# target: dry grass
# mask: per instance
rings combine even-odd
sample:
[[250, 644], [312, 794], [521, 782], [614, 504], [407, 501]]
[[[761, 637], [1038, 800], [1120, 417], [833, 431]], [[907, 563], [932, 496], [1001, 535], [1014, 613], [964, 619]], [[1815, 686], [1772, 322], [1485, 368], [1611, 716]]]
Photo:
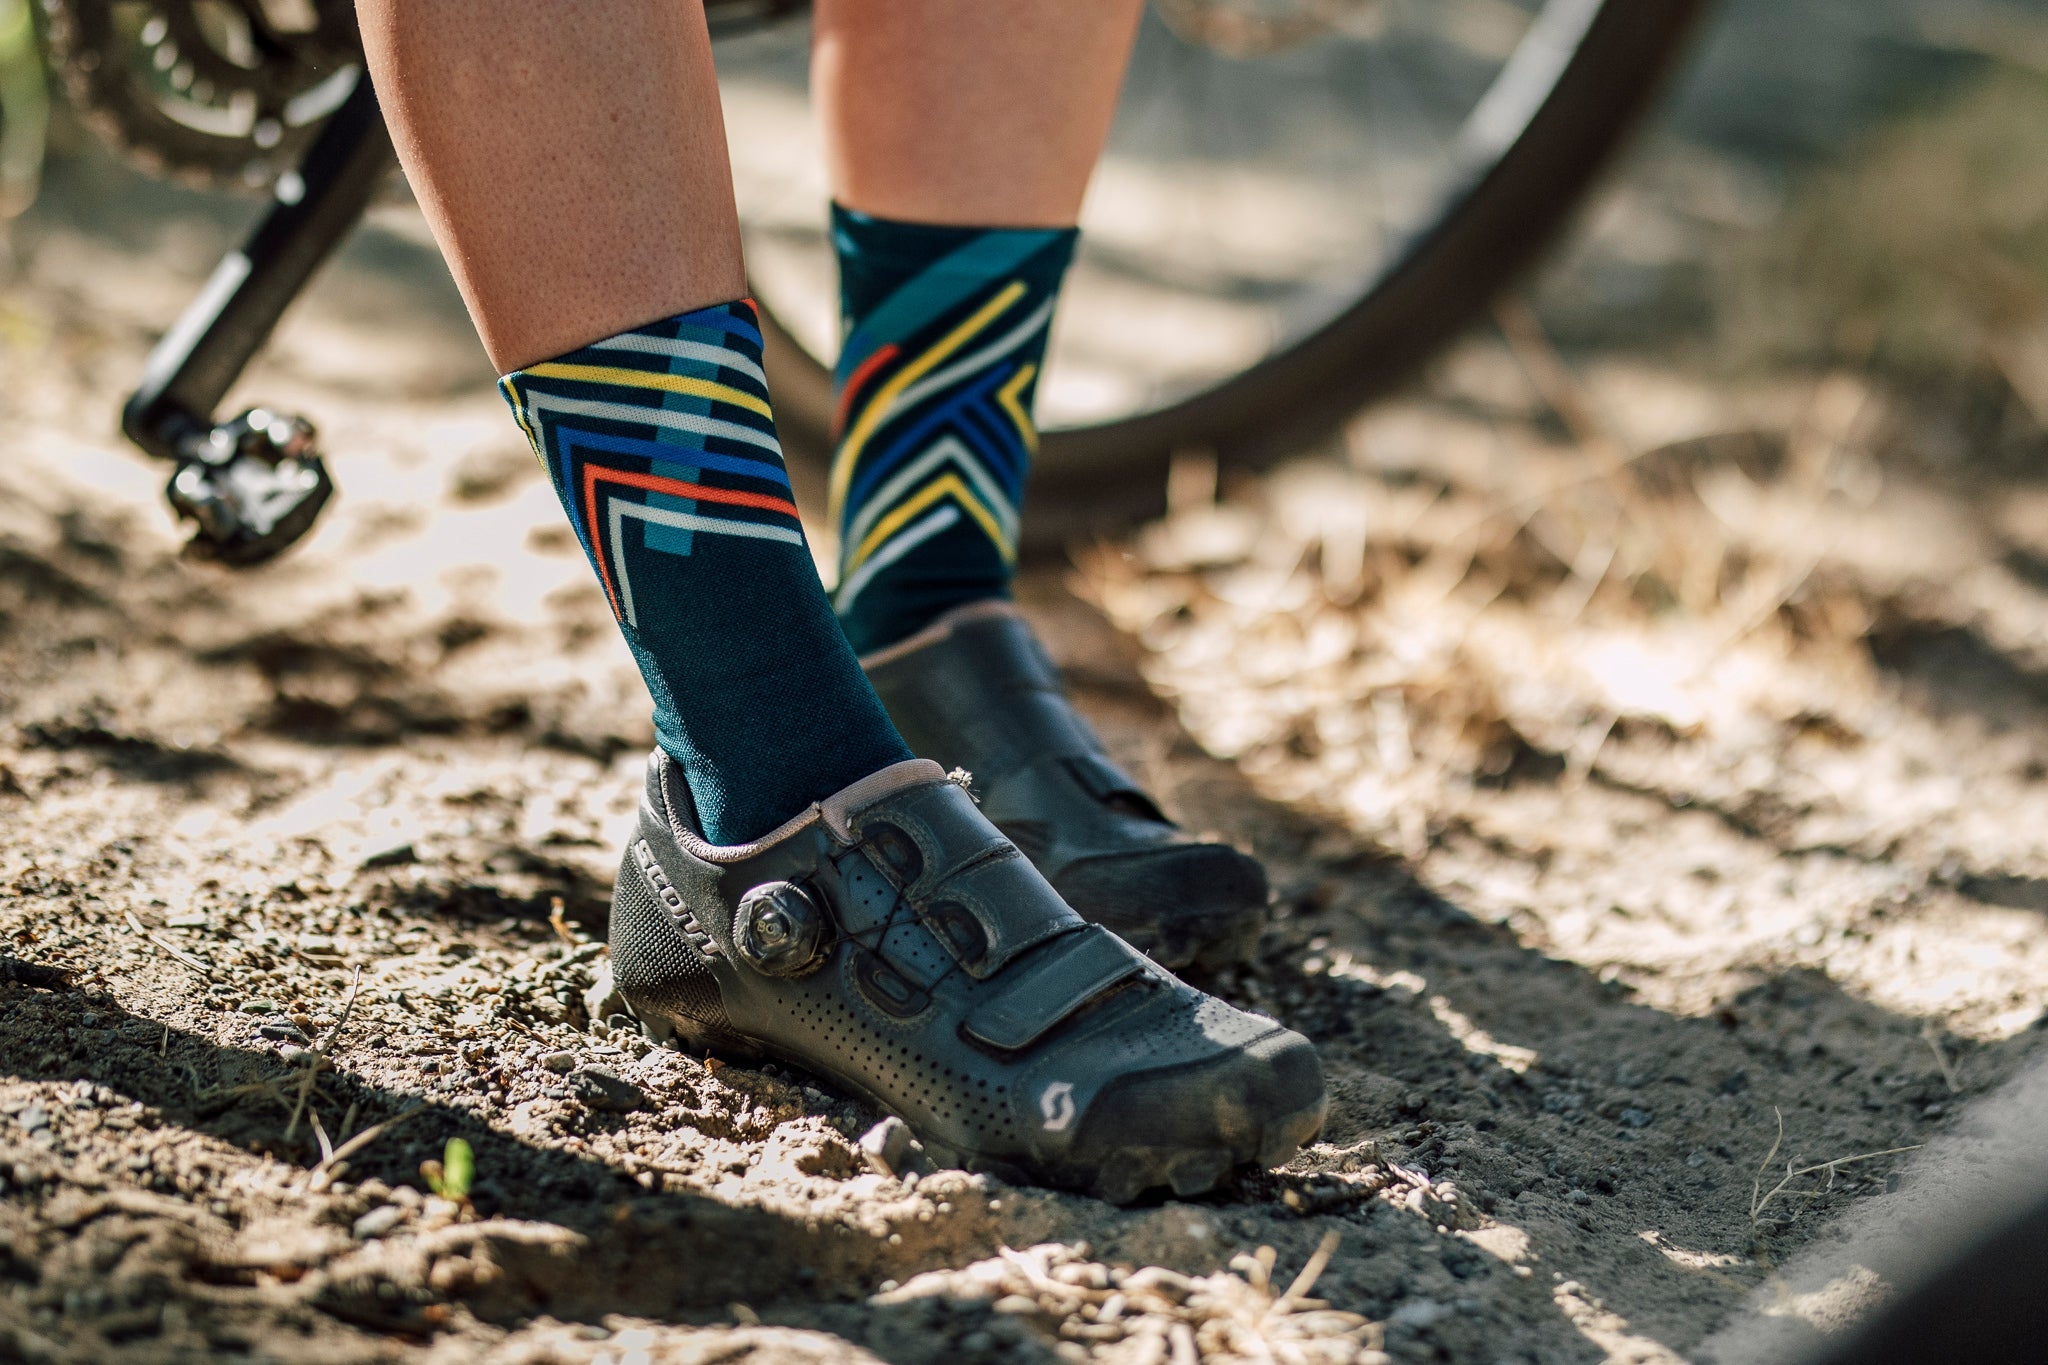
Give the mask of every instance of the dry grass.
[[[1774, 1109], [1777, 1123], [1776, 1137], [1760, 1165], [1754, 1181], [1748, 1219], [1759, 1240], [1765, 1235], [1764, 1212], [1775, 1201], [1782, 1198], [1803, 1200], [1810, 1203], [1833, 1190], [1837, 1176], [1843, 1167], [1870, 1160], [1917, 1150], [1921, 1144], [1911, 1144], [1801, 1165], [1796, 1154], [1787, 1159], [1784, 1173], [1767, 1191], [1762, 1184], [1784, 1140], [1784, 1122], [1782, 1110]], [[1793, 1188], [1794, 1182], [1810, 1176], [1821, 1176], [1821, 1184], [1802, 1190]], [[1792, 1221], [1792, 1216], [1774, 1220], [1773, 1230], [1780, 1230]]]
[[[1377, 423], [1369, 418], [1355, 433], [1348, 466], [1304, 465], [1272, 481], [1264, 505], [1202, 501], [1177, 480], [1176, 510], [1139, 540], [1136, 557], [1103, 552], [1082, 560], [1083, 590], [1160, 655], [1155, 680], [1182, 694], [1212, 749], [1252, 761], [1279, 750], [1320, 770], [1308, 785], [1326, 792], [1354, 784], [1367, 768], [1385, 793], [1385, 842], [1413, 857], [1427, 837], [1404, 813], [1427, 809], [1417, 798], [1453, 779], [1498, 777], [1528, 752], [1561, 759], [1568, 782], [1585, 781], [1616, 734], [1654, 730], [1685, 740], [1711, 729], [1711, 695], [1759, 656], [1845, 654], [1868, 623], [1869, 606], [1822, 571], [1832, 532], [1849, 508], [1841, 468], [1859, 460], [1884, 406], [1874, 392], [1845, 374], [1816, 382], [1783, 431], [1702, 432], [1694, 441], [1646, 447], [1624, 441], [1524, 310], [1509, 309], [1513, 348], [1550, 407], [1569, 414], [1577, 446], [1547, 444], [1529, 428], [1446, 429], [1430, 464], [1372, 471]], [[1245, 688], [1227, 715], [1200, 677], [1221, 663]]]
[[1278, 1362], [1282, 1365], [1384, 1365], [1380, 1327], [1357, 1314], [1336, 1310], [1309, 1295], [1338, 1247], [1338, 1233], [1332, 1229], [1282, 1291], [1273, 1277], [1278, 1257], [1271, 1246], [1233, 1257], [1228, 1270], [1196, 1277], [1155, 1266], [1125, 1271], [1086, 1261], [1085, 1250], [1054, 1243], [1002, 1254], [960, 1269], [929, 1272], [875, 1298], [879, 1306], [934, 1298], [987, 1302], [996, 1313], [1016, 1317], [1061, 1340], [1077, 1343], [1094, 1359], [1119, 1365], [1237, 1365], [1241, 1362]]

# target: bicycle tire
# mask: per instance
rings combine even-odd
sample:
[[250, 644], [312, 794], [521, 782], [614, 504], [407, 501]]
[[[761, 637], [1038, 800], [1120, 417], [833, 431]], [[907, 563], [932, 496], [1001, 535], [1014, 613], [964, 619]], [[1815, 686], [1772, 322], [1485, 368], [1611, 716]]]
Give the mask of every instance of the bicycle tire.
[[[1470, 324], [1529, 267], [1571, 218], [1603, 166], [1638, 123], [1706, 5], [1706, 0], [1554, 0], [1544, 17], [1582, 29], [1540, 100], [1526, 100], [1509, 134], [1494, 139], [1499, 153], [1446, 193], [1441, 211], [1329, 322], [1219, 384], [1158, 409], [1096, 425], [1047, 431], [1029, 481], [1022, 550], [1031, 554], [1057, 550], [1080, 536], [1113, 533], [1164, 511], [1166, 471], [1177, 453], [1195, 448], [1214, 452], [1223, 467], [1255, 471], [1327, 434], [1365, 403], [1409, 377]], [[831, 408], [830, 372], [763, 309], [779, 428], [801, 503], [811, 512], [822, 508]]]

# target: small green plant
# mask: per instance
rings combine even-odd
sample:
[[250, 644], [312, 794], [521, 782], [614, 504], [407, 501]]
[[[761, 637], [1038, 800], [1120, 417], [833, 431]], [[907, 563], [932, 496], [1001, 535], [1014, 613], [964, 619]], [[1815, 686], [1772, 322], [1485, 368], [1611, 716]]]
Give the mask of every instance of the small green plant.
[[467, 1203], [474, 1176], [474, 1157], [470, 1145], [460, 1136], [448, 1139], [441, 1160], [427, 1160], [420, 1163], [421, 1174], [435, 1194], [458, 1203]]

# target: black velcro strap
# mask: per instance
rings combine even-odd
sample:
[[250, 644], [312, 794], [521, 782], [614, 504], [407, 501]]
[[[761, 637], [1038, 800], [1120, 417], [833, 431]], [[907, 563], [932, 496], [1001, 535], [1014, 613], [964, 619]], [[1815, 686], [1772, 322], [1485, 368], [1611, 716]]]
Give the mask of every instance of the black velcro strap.
[[1030, 1046], [1062, 1021], [1118, 983], [1146, 970], [1146, 959], [1106, 930], [1092, 925], [1047, 945], [1037, 956], [1015, 968], [996, 995], [976, 1006], [961, 1025], [970, 1037], [1001, 1050], [1016, 1051]]

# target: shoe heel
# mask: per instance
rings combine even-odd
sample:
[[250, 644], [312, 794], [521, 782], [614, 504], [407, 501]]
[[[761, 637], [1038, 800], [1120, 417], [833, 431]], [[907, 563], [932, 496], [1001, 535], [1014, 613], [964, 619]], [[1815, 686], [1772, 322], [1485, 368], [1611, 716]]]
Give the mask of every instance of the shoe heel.
[[712, 1028], [697, 1021], [649, 1012], [643, 1013], [627, 1008], [643, 1037], [653, 1044], [700, 1056], [715, 1056], [721, 1060], [751, 1067], [775, 1059], [771, 1054], [737, 1035]]

